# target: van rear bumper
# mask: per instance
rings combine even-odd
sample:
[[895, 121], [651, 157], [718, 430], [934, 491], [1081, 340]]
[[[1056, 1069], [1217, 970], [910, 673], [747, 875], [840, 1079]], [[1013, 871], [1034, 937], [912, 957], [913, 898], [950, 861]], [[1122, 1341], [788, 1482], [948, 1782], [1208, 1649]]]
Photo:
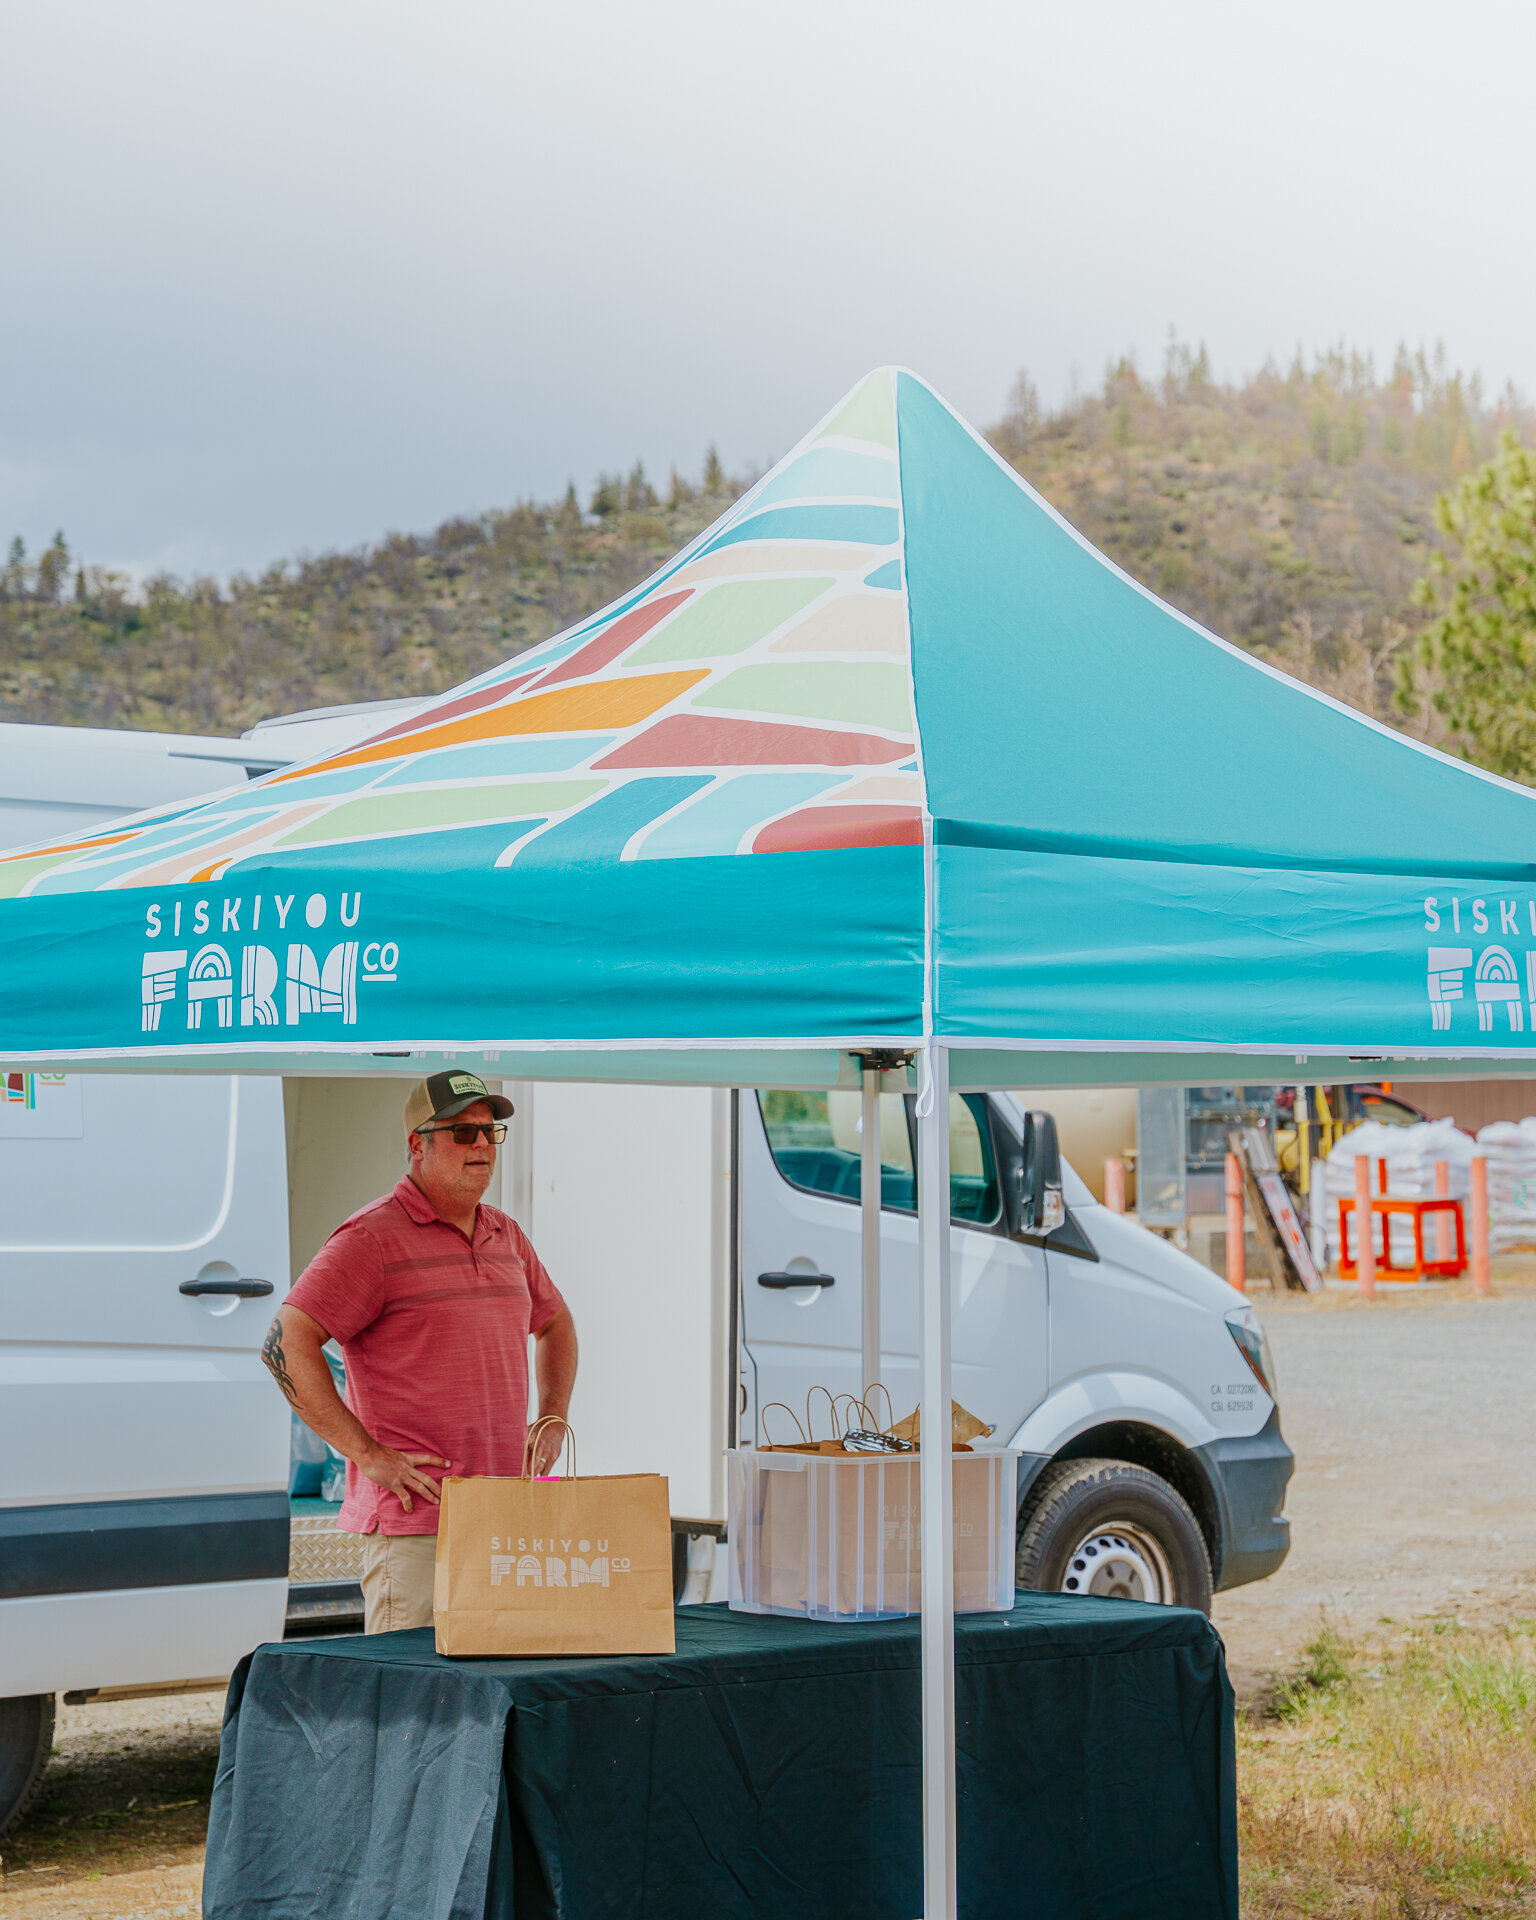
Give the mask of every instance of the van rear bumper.
[[1214, 1491], [1219, 1512], [1221, 1550], [1213, 1584], [1219, 1592], [1266, 1577], [1278, 1569], [1290, 1549], [1290, 1521], [1282, 1512], [1286, 1489], [1294, 1467], [1294, 1455], [1281, 1434], [1278, 1408], [1274, 1408], [1262, 1431], [1252, 1436], [1219, 1438], [1193, 1450], [1201, 1462]]

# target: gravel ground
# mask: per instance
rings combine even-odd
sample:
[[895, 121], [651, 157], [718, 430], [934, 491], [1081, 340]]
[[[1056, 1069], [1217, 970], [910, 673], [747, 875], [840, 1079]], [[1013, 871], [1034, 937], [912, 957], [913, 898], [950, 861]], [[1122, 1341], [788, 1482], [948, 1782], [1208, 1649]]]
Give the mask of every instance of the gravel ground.
[[[1284, 1431], [1298, 1458], [1287, 1504], [1293, 1527], [1292, 1553], [1278, 1576], [1217, 1598], [1214, 1610], [1240, 1697], [1260, 1697], [1291, 1664], [1325, 1615], [1342, 1629], [1451, 1612], [1465, 1619], [1536, 1616], [1536, 1447], [1527, 1410], [1536, 1373], [1536, 1260], [1508, 1261], [1495, 1267], [1495, 1297], [1480, 1301], [1465, 1284], [1384, 1293], [1374, 1304], [1333, 1289], [1318, 1298], [1253, 1296], [1275, 1351]], [[60, 1709], [55, 1755], [39, 1803], [3, 1847], [0, 1920], [193, 1920], [200, 1910], [201, 1846], [217, 1748], [222, 1692]]]
[[225, 1694], [219, 1691], [58, 1708], [54, 1754], [39, 1795], [19, 1826], [1, 1843], [0, 1920], [178, 1920], [199, 1915], [203, 1844]]
[[1253, 1296], [1276, 1356], [1283, 1430], [1298, 1459], [1286, 1504], [1292, 1523], [1292, 1553], [1276, 1577], [1217, 1597], [1214, 1610], [1240, 1695], [1262, 1691], [1268, 1676], [1290, 1664], [1326, 1614], [1341, 1629], [1446, 1612], [1468, 1617], [1536, 1611], [1536, 1450], [1529, 1411], [1536, 1374], [1536, 1261], [1511, 1259], [1495, 1265], [1495, 1295], [1479, 1300], [1466, 1283], [1385, 1291], [1372, 1303], [1332, 1288], [1320, 1298]]

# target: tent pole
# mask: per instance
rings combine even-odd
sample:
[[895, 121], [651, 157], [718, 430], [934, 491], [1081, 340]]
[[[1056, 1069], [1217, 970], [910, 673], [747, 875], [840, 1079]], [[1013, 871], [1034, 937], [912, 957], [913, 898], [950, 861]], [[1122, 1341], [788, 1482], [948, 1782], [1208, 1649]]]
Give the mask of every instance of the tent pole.
[[862, 1266], [861, 1396], [881, 1377], [881, 1346], [880, 1247], [881, 1205], [880, 1072], [865, 1066], [862, 1074], [861, 1191]]
[[956, 1913], [954, 1643], [950, 1331], [949, 1082], [947, 1049], [930, 1041], [926, 1050], [927, 1086], [918, 1103], [918, 1225], [920, 1309], [920, 1401], [921, 1671], [923, 1756], [924, 1920], [954, 1920]]

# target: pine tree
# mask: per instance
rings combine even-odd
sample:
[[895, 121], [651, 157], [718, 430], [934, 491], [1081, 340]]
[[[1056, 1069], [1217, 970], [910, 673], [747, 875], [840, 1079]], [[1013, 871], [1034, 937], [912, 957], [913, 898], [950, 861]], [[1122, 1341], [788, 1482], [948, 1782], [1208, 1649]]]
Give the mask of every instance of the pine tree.
[[56, 602], [60, 597], [64, 580], [67, 576], [70, 556], [64, 534], [61, 530], [55, 533], [53, 541], [38, 561], [36, 590], [38, 598], [50, 603]]
[[1010, 391], [1007, 422], [1019, 438], [1026, 441], [1041, 427], [1043, 415], [1038, 389], [1026, 369], [1020, 368]]
[[1429, 669], [1438, 683], [1429, 697], [1463, 755], [1494, 772], [1530, 782], [1536, 779], [1536, 454], [1505, 430], [1494, 458], [1436, 501], [1436, 524], [1460, 554], [1438, 553], [1414, 589], [1414, 602], [1439, 614], [1418, 643], [1417, 660], [1399, 671], [1398, 706], [1411, 714], [1423, 708], [1413, 664]]
[[716, 496], [726, 491], [724, 474], [716, 447], [712, 443], [707, 452], [702, 480], [701, 491], [705, 496]]
[[657, 504], [657, 497], [646, 478], [642, 462], [637, 461], [629, 476], [625, 490], [624, 503], [627, 511], [639, 513], [653, 509]]

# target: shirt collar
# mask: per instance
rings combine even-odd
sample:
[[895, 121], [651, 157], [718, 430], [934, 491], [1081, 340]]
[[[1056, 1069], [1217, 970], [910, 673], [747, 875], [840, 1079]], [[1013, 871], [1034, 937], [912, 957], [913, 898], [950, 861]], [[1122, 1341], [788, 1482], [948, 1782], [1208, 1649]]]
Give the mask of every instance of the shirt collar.
[[408, 1176], [403, 1176], [394, 1190], [394, 1197], [410, 1217], [418, 1224], [428, 1224], [441, 1218], [425, 1195]]
[[[394, 1190], [394, 1197], [411, 1219], [421, 1225], [436, 1223], [452, 1225], [444, 1220], [421, 1189], [406, 1175], [401, 1178]], [[477, 1210], [474, 1239], [478, 1240], [497, 1231], [500, 1222], [494, 1217], [494, 1210], [482, 1201]]]

